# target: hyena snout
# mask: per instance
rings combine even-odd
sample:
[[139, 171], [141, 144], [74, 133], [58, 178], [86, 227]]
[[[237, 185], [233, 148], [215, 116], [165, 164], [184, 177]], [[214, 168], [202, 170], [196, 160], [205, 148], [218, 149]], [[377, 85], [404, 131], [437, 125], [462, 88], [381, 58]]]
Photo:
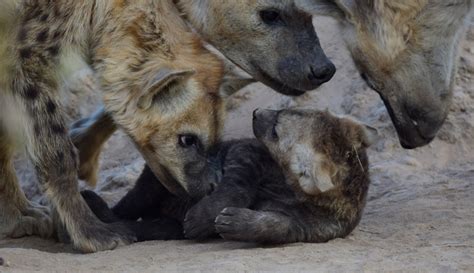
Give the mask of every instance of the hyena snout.
[[436, 137], [437, 133], [442, 126], [446, 117], [447, 116], [440, 113], [438, 114], [439, 111], [424, 111], [419, 108], [415, 107], [411, 107], [407, 106], [409, 107], [405, 107], [408, 117], [418, 133], [421, 137], [429, 143]]
[[254, 135], [259, 139], [274, 139], [278, 138], [274, 131], [276, 125], [278, 121], [278, 116], [280, 111], [272, 110], [268, 110], [256, 109], [253, 113], [253, 127]]
[[427, 109], [421, 106], [413, 104], [403, 104], [391, 103], [382, 96], [382, 98], [390, 115], [399, 137], [401, 146], [406, 149], [414, 149], [431, 143], [444, 123], [448, 112], [441, 109]]
[[[303, 61], [296, 57], [287, 58], [281, 61], [278, 66], [280, 77], [296, 86], [301, 90], [312, 90], [331, 80], [336, 71], [336, 67], [326, 56], [314, 57], [308, 62], [308, 60]], [[302, 63], [306, 63], [305, 65], [301, 65]]]

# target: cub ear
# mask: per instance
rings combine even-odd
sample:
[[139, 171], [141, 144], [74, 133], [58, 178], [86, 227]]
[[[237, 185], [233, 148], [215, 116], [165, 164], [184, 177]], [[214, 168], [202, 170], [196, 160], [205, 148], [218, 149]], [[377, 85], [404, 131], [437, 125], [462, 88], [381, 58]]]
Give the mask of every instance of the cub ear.
[[144, 91], [143, 95], [139, 98], [138, 103], [138, 108], [145, 110], [150, 108], [153, 104], [154, 98], [161, 92], [177, 84], [181, 84], [187, 80], [196, 72], [192, 70], [177, 70], [177, 71], [165, 68], [159, 70], [153, 78], [147, 82], [145, 84], [142, 88]]
[[315, 15], [331, 16], [339, 20], [350, 20], [352, 17], [354, 5], [356, 0], [296, 0], [298, 7], [305, 11]]
[[371, 126], [364, 124], [362, 124], [363, 128], [364, 135], [362, 140], [362, 144], [366, 147], [368, 147], [372, 145], [377, 142], [380, 138], [380, 137], [379, 133], [377, 129]]
[[320, 155], [313, 153], [312, 148], [305, 145], [296, 145], [294, 152], [294, 156], [291, 165], [291, 171], [298, 176], [298, 181], [299, 185], [304, 192], [310, 195], [314, 195], [321, 192], [325, 192], [331, 190], [334, 186], [329, 170], [323, 167], [324, 158]]

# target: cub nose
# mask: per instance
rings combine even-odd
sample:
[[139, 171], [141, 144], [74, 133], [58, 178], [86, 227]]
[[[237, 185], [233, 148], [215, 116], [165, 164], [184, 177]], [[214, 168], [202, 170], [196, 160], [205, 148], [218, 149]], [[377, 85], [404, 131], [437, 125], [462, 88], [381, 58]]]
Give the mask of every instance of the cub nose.
[[310, 82], [315, 85], [320, 85], [327, 82], [332, 79], [336, 71], [336, 69], [335, 65], [331, 62], [328, 62], [324, 65], [318, 66], [310, 65], [308, 69], [308, 73], [307, 77]]

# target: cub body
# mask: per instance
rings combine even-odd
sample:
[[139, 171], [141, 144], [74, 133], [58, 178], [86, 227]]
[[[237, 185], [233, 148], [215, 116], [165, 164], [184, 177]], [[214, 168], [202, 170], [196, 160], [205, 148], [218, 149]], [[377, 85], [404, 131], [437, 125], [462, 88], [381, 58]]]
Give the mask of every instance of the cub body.
[[[83, 193], [86, 199], [97, 215], [107, 215], [107, 220], [112, 222], [126, 220], [137, 233], [139, 240], [162, 239], [177, 239], [183, 236], [175, 231], [183, 228], [187, 238], [202, 239], [217, 234], [226, 239], [266, 243], [315, 242], [324, 242], [334, 238], [347, 236], [357, 225], [362, 215], [370, 182], [366, 149], [374, 135], [374, 130], [346, 118], [338, 118], [326, 112], [303, 110], [284, 110], [280, 111], [258, 110], [254, 114], [253, 126], [256, 139], [228, 141], [216, 146], [208, 156], [208, 168], [215, 173], [214, 181], [207, 176], [200, 184], [212, 184], [214, 189], [200, 200], [176, 197], [169, 193], [152, 174], [147, 166], [134, 188], [110, 211], [99, 197], [90, 192]], [[144, 221], [136, 222], [140, 218]]]

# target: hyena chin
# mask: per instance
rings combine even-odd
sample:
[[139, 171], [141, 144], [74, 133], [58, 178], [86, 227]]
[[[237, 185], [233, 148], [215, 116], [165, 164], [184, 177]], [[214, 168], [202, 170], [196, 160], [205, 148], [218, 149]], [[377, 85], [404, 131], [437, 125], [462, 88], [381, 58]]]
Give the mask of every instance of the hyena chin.
[[19, 187], [12, 164], [13, 147], [18, 135], [22, 136], [40, 183], [76, 248], [84, 252], [112, 249], [135, 240], [135, 236], [124, 225], [103, 223], [96, 218], [79, 194], [77, 182], [78, 159], [66, 126], [63, 111], [58, 98], [59, 79], [65, 78], [63, 66], [71, 55], [84, 57], [95, 73], [103, 94], [106, 116], [112, 121], [101, 139], [115, 130], [115, 124], [130, 136], [155, 173], [172, 192], [188, 191], [186, 183], [178, 183], [186, 180], [185, 158], [197, 158], [197, 151], [204, 151], [218, 139], [224, 115], [224, 104], [218, 91], [223, 79], [223, 64], [216, 56], [205, 49], [194, 32], [188, 28], [172, 1], [152, 0], [128, 1], [55, 1], [45, 0], [31, 1], [5, 0], [0, 5], [0, 103], [1, 107], [0, 126], [0, 235], [17, 237], [35, 234], [49, 237], [52, 233], [51, 220], [48, 210], [30, 203]]
[[402, 147], [410, 149], [426, 145], [434, 139], [449, 112], [456, 71], [459, 42], [463, 37], [464, 27], [469, 20], [472, 4], [472, 0], [397, 0], [393, 1], [375, 0], [356, 1], [352, 0], [297, 0], [297, 4], [304, 9], [315, 14], [333, 16], [339, 21], [349, 50], [363, 78], [371, 88], [379, 93], [385, 104], [397, 131]]

